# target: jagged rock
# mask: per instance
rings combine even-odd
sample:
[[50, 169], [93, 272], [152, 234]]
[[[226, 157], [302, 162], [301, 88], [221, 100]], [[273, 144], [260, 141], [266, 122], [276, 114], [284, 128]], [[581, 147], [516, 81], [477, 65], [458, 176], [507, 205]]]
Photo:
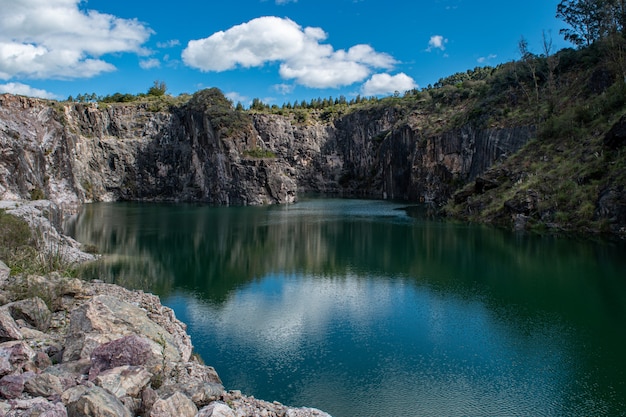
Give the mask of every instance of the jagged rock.
[[0, 376], [9, 374], [18, 373], [29, 368], [36, 368], [32, 362], [36, 355], [36, 353], [25, 343], [21, 341], [11, 341], [0, 344]]
[[100, 373], [95, 379], [95, 383], [113, 394], [119, 398], [127, 396], [136, 397], [140, 395], [142, 391], [150, 381], [152, 375], [145, 368], [138, 366], [121, 366], [115, 368], [109, 369]]
[[87, 380], [87, 375], [91, 366], [90, 360], [83, 360], [79, 361], [72, 361], [54, 365], [46, 368], [44, 372], [52, 375], [58, 377], [62, 385], [64, 391], [77, 385]]
[[201, 409], [195, 417], [236, 417], [234, 411], [224, 403], [218, 402], [216, 401]]
[[167, 380], [165, 384], [157, 390], [160, 397], [167, 397], [179, 392], [184, 394], [194, 402], [195, 406], [202, 407], [220, 398], [223, 392], [223, 386], [219, 384], [207, 382], [188, 380], [184, 382], [179, 382]]
[[130, 335], [99, 346], [92, 352], [91, 357], [92, 366], [89, 372], [89, 377], [91, 381], [98, 376], [101, 371], [128, 365], [132, 366], [145, 365], [157, 366], [161, 364], [163, 360], [163, 354], [153, 352], [152, 345], [148, 339], [140, 337], [136, 335]]
[[140, 398], [137, 398], [128, 396], [124, 396], [124, 397], [119, 398], [122, 403], [131, 413], [133, 416], [141, 415], [142, 406], [142, 402]]
[[183, 417], [194, 417], [198, 412], [197, 408], [190, 398], [179, 392], [177, 392], [165, 399], [160, 399], [155, 402], [150, 412], [150, 417], [168, 417], [172, 416]]
[[117, 339], [125, 335], [136, 334], [145, 337], [150, 340], [151, 349], [156, 356], [160, 355], [165, 356], [166, 361], [176, 362], [181, 360], [181, 355], [171, 334], [148, 318], [145, 311], [138, 307], [110, 296], [100, 295], [92, 298], [84, 304], [72, 311], [70, 319], [70, 326], [63, 357], [64, 361], [89, 358], [93, 350], [100, 345]]
[[13, 318], [10, 314], [7, 308], [3, 307], [0, 310], [0, 342], [4, 342], [14, 340], [21, 340], [23, 337], [18, 327]]
[[52, 314], [44, 301], [38, 297], [31, 298], [10, 303], [6, 307], [15, 320], [21, 319], [38, 330], [45, 331], [49, 327]]
[[148, 416], [154, 404], [159, 398], [158, 394], [155, 390], [148, 386], [142, 391], [141, 395], [142, 407], [142, 411], [141, 409], [142, 415]]
[[68, 417], [67, 411], [64, 405], [59, 402], [52, 402], [42, 398], [32, 398], [34, 399], [16, 400], [11, 402], [10, 410], [6, 412], [5, 417]]
[[0, 393], [4, 398], [9, 399], [15, 399], [20, 397], [24, 390], [25, 383], [36, 375], [32, 372], [26, 372], [22, 374], [18, 374], [6, 375], [0, 379]]
[[102, 388], [98, 387], [77, 386], [68, 390], [63, 393], [62, 398], [63, 402], [66, 406], [68, 414], [73, 417], [132, 417], [131, 413], [122, 403], [119, 399]]
[[56, 394], [62, 394], [64, 387], [59, 377], [49, 373], [41, 373], [27, 380], [24, 387], [25, 391], [35, 396], [49, 397]]

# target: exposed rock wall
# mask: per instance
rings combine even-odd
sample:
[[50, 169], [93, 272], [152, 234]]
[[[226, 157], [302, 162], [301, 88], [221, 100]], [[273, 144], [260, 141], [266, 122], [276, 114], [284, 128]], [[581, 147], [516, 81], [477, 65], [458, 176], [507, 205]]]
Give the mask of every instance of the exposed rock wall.
[[[223, 205], [251, 205], [294, 202], [298, 192], [317, 192], [351, 196], [445, 202], [459, 186], [474, 178], [499, 159], [518, 149], [535, 134], [531, 128], [480, 130], [469, 125], [456, 130], [427, 136], [399, 110], [393, 107], [360, 110], [324, 122], [317, 120], [299, 123], [288, 117], [261, 114], [244, 117], [246, 122], [229, 132], [217, 125], [210, 111], [196, 105], [185, 105], [166, 111], [153, 111], [148, 104], [112, 105], [100, 108], [95, 104], [66, 104], [9, 95], [0, 95], [0, 199], [47, 198], [64, 207], [75, 207], [84, 202], [125, 200], [198, 201]], [[257, 149], [271, 151], [275, 157], [252, 157], [250, 151]]]

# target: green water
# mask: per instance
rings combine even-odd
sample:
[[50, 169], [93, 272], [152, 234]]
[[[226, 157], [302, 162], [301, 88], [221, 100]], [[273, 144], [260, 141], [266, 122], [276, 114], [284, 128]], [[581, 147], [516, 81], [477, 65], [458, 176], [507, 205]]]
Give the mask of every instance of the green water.
[[86, 205], [69, 230], [79, 241], [96, 245], [108, 258], [85, 273], [130, 287], [156, 292], [186, 322], [197, 352], [218, 371], [227, 389], [237, 389], [256, 397], [292, 405], [319, 407], [336, 417], [395, 416], [626, 416], [626, 248], [625, 244], [521, 235], [491, 228], [451, 223], [432, 218], [426, 209], [379, 201], [311, 199], [286, 207], [215, 208], [195, 205], [101, 204]]

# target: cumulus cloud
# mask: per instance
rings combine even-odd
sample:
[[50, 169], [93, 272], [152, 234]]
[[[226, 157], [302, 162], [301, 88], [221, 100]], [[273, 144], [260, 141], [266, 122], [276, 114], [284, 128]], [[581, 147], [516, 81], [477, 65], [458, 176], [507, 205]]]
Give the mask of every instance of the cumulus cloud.
[[304, 29], [292, 20], [269, 16], [258, 18], [214, 34], [207, 38], [190, 41], [181, 56], [186, 65], [205, 71], [223, 71], [239, 68], [260, 67], [268, 63], [280, 63], [279, 72], [283, 79], [294, 80], [297, 84], [317, 88], [330, 88], [348, 85], [365, 80], [376, 69], [391, 69], [397, 62], [388, 54], [378, 52], [368, 45], [356, 45], [346, 50], [335, 50], [331, 45], [322, 43], [328, 36], [321, 28], [308, 27]]
[[161, 62], [157, 59], [153, 58], [152, 59], [142, 60], [139, 63], [140, 67], [147, 70], [149, 69], [158, 68], [161, 66]]
[[54, 94], [49, 92], [41, 89], [34, 88], [30, 86], [20, 83], [10, 82], [12, 83], [0, 84], [0, 93], [6, 93], [18, 95], [22, 95], [32, 97], [36, 97], [48, 99], [54, 99], [58, 97]]
[[413, 79], [402, 72], [394, 76], [384, 73], [373, 75], [363, 86], [362, 90], [363, 94], [369, 96], [386, 94], [396, 92], [403, 92], [417, 88], [417, 85]]
[[82, 10], [78, 7], [82, 0], [0, 0], [0, 77], [5, 80], [15, 77], [40, 78], [86, 78], [116, 69], [113, 65], [102, 59], [103, 55], [111, 53], [130, 52], [141, 54], [147, 53], [142, 46], [153, 32], [135, 19], [124, 19], [92, 10]]
[[428, 45], [427, 51], [431, 51], [435, 49], [439, 49], [442, 51], [446, 50], [445, 49], [445, 45], [448, 43], [448, 39], [447, 39], [440, 35], [435, 35], [430, 38]]

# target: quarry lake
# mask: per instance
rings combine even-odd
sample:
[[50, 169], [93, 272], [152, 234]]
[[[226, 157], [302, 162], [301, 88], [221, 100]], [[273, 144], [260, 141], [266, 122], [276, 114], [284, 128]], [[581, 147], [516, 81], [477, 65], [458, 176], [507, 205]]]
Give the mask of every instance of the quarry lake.
[[217, 370], [226, 388], [289, 405], [317, 407], [337, 417], [446, 416], [553, 416], [626, 415], [626, 251], [625, 243], [527, 235], [486, 227], [448, 222], [431, 216], [427, 207], [407, 207], [406, 203], [361, 200], [305, 199], [295, 205], [262, 207], [213, 207], [178, 204], [102, 203], [86, 205], [67, 228], [81, 243], [94, 244], [107, 257], [85, 269], [84, 275], [155, 293], [186, 323], [197, 353]]

